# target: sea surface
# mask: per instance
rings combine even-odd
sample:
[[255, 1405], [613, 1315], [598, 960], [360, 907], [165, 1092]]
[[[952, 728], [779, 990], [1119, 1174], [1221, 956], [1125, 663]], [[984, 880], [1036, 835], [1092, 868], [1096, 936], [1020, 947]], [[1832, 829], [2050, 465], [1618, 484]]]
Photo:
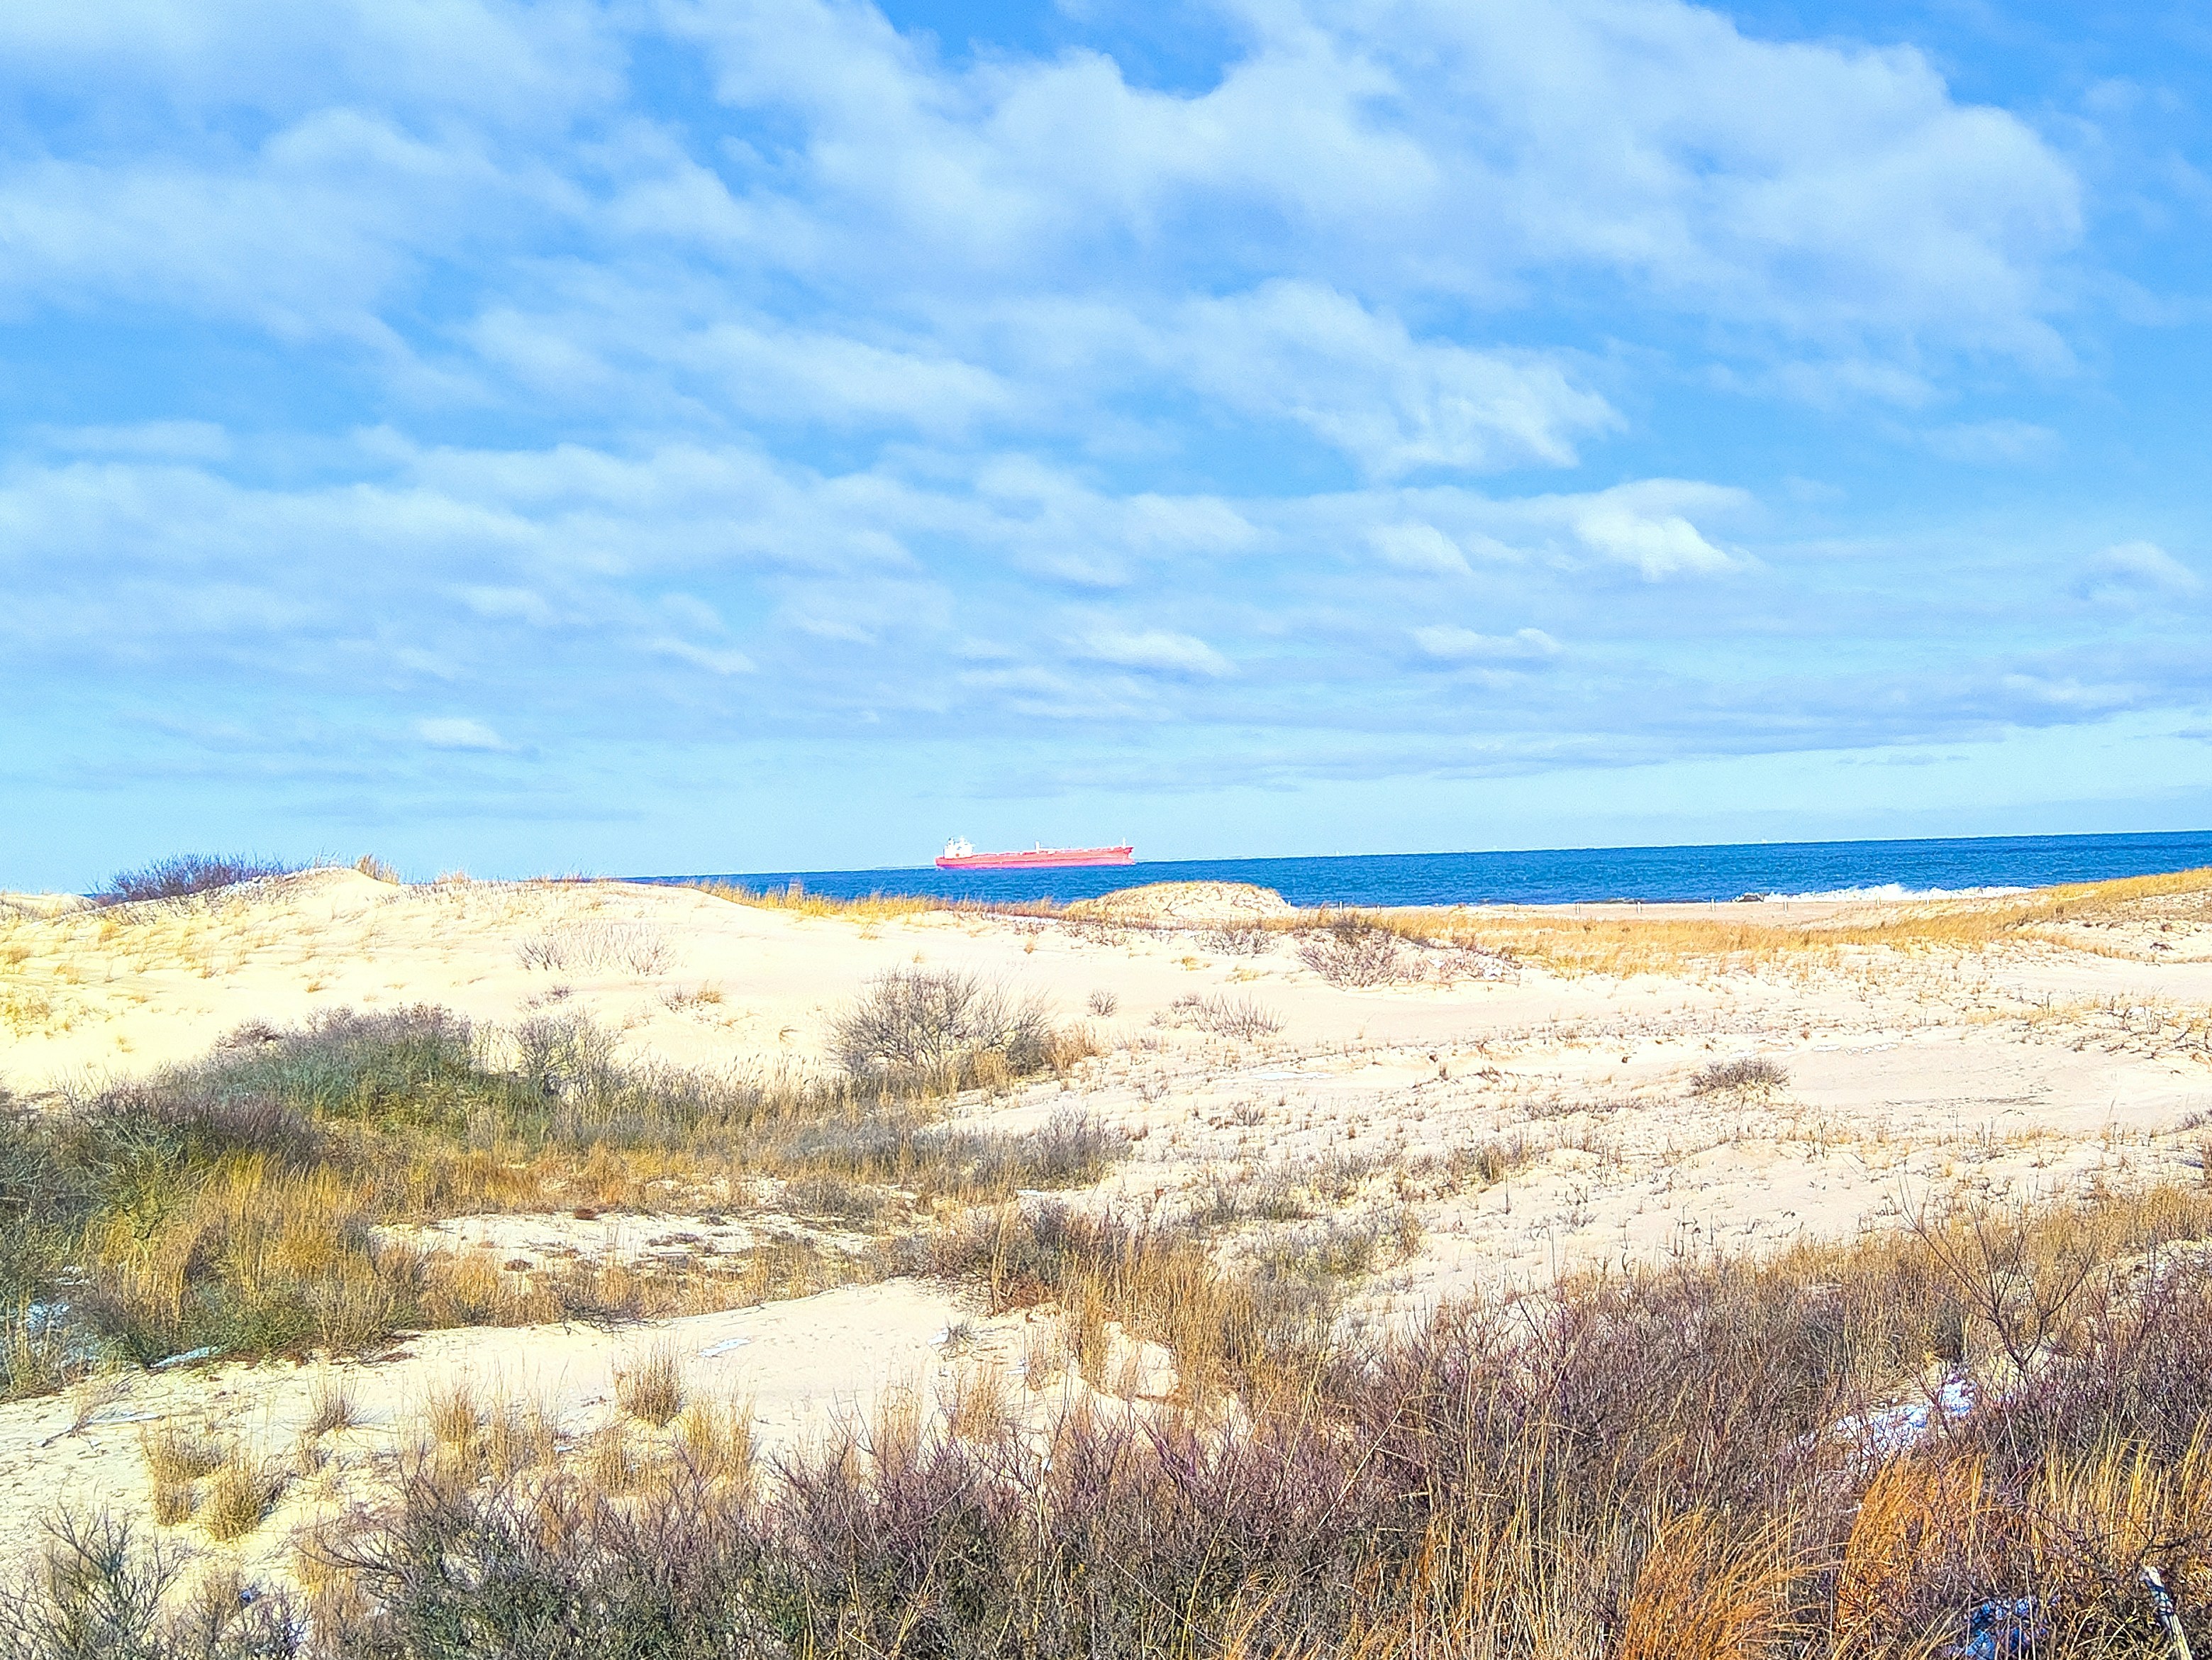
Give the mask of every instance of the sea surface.
[[839, 898], [884, 894], [1003, 901], [1076, 900], [1146, 883], [1194, 880], [1245, 882], [1273, 889], [1300, 907], [1733, 901], [1747, 896], [1872, 897], [1971, 893], [2212, 866], [2212, 830], [2152, 834], [1799, 842], [1137, 862], [1129, 866], [1054, 870], [944, 871], [931, 866], [842, 871], [738, 873], [643, 879], [659, 881], [724, 881], [757, 889], [799, 883], [807, 891]]

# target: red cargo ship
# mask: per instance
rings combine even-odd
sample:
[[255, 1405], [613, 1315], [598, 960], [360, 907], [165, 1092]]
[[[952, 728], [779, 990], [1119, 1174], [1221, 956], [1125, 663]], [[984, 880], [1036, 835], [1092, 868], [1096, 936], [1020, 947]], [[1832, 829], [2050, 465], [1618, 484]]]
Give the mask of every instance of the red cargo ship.
[[964, 837], [950, 841], [934, 863], [940, 868], [1045, 868], [1132, 864], [1133, 848], [1130, 845], [1074, 849], [1036, 848], [1028, 851], [978, 853]]

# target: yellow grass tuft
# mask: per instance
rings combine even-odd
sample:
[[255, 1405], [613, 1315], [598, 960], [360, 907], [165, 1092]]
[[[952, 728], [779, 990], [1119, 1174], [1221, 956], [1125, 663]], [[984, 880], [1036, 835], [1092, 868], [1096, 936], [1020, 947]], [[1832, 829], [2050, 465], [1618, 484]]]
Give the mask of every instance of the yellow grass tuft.
[[617, 1376], [615, 1389], [617, 1403], [629, 1414], [659, 1427], [665, 1426], [684, 1409], [686, 1395], [681, 1360], [675, 1348], [663, 1343], [656, 1346], [630, 1369]]
[[427, 1404], [425, 1418], [432, 1435], [439, 1444], [460, 1449], [469, 1448], [484, 1425], [484, 1415], [471, 1388], [465, 1380], [457, 1380], [432, 1394]]
[[205, 1432], [191, 1432], [173, 1423], [166, 1422], [141, 1432], [140, 1442], [143, 1456], [149, 1475], [157, 1485], [186, 1486], [211, 1474], [225, 1462], [228, 1450]]
[[198, 1517], [210, 1539], [221, 1543], [236, 1541], [254, 1530], [265, 1517], [282, 1486], [281, 1480], [236, 1453], [216, 1470], [208, 1482]]
[[1639, 1572], [1613, 1655], [1615, 1660], [1760, 1660], [1771, 1651], [1797, 1574], [1772, 1538], [1730, 1541], [1717, 1520], [1693, 1513], [1662, 1526]]

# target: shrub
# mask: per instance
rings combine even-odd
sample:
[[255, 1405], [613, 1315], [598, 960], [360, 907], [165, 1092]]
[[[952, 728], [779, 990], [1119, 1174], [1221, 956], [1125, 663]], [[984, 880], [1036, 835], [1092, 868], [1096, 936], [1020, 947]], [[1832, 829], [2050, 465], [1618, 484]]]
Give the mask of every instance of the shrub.
[[301, 1651], [304, 1634], [291, 1602], [281, 1594], [249, 1592], [210, 1581], [211, 1591], [176, 1603], [170, 1598], [185, 1565], [185, 1553], [159, 1542], [142, 1543], [127, 1523], [104, 1516], [88, 1521], [64, 1514], [52, 1523], [42, 1560], [0, 1595], [0, 1654], [10, 1660], [289, 1660]]
[[645, 922], [597, 920], [562, 924], [525, 939], [515, 947], [519, 959], [528, 968], [589, 972], [618, 967], [644, 976], [665, 973], [675, 962], [675, 948], [659, 930]]
[[1731, 1091], [1766, 1092], [1787, 1086], [1788, 1073], [1778, 1063], [1765, 1056], [1741, 1056], [1705, 1066], [1692, 1075], [1688, 1085], [1689, 1093], [1698, 1095]]
[[1271, 1035], [1280, 1029], [1280, 1019], [1254, 1000], [1218, 995], [1205, 997], [1188, 994], [1174, 1000], [1164, 1018], [1166, 1025], [1187, 1024], [1217, 1035], [1248, 1040]]
[[991, 1059], [1015, 1076], [1037, 1072], [1052, 1063], [1054, 1034], [1042, 1000], [1033, 997], [1018, 1002], [964, 972], [914, 969], [893, 970], [879, 977], [831, 1027], [832, 1053], [849, 1076], [898, 1088], [957, 1087], [974, 1079]]
[[1298, 950], [1299, 959], [1333, 986], [1358, 988], [1392, 983], [1415, 977], [1417, 972], [1401, 939], [1395, 933], [1361, 917], [1343, 917], [1310, 936]]
[[1117, 1012], [1119, 1005], [1118, 994], [1109, 988], [1100, 988], [1091, 991], [1087, 997], [1087, 1007], [1093, 1016], [1102, 1018], [1110, 1018]]
[[1275, 936], [1270, 930], [1255, 924], [1226, 924], [1200, 930], [1199, 938], [1205, 948], [1223, 956], [1251, 957], [1263, 954], [1273, 946]]
[[143, 867], [118, 873], [103, 889], [91, 896], [94, 903], [104, 906], [156, 901], [171, 901], [297, 871], [300, 866], [253, 856], [192, 854], [165, 858]]

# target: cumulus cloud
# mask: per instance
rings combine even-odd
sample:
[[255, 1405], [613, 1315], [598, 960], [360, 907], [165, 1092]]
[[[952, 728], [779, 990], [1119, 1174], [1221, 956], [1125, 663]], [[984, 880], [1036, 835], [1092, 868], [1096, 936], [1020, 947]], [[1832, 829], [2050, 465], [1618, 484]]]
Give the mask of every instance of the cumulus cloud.
[[1416, 340], [1396, 319], [1376, 314], [1344, 294], [1318, 285], [1277, 281], [1244, 295], [1194, 304], [1171, 343], [1190, 384], [1237, 409], [1296, 422], [1345, 453], [1371, 476], [1392, 478], [1425, 467], [1486, 471], [1514, 465], [1571, 465], [1577, 459], [1574, 438], [1617, 423], [1605, 399], [1574, 386], [1560, 368], [1534, 354], [1471, 350], [1448, 342]]
[[1711, 542], [1691, 516], [1739, 511], [1748, 501], [1742, 492], [1680, 481], [1652, 480], [1614, 488], [1589, 497], [1558, 502], [1573, 534], [1586, 549], [1605, 558], [1635, 567], [1646, 580], [1655, 581], [1674, 576], [1717, 574], [1734, 569], [1740, 562]]
[[460, 751], [502, 751], [511, 747], [495, 729], [477, 720], [463, 717], [434, 717], [417, 720], [413, 727], [418, 739], [432, 748]]
[[1158, 629], [1131, 631], [1101, 629], [1084, 636], [1076, 645], [1077, 654], [1093, 661], [1151, 672], [1188, 677], [1221, 678], [1234, 672], [1231, 662], [1205, 642], [1191, 635]]
[[1429, 657], [1447, 662], [1476, 662], [1506, 666], [1541, 662], [1557, 656], [1561, 649], [1558, 642], [1546, 631], [1527, 627], [1504, 635], [1487, 635], [1457, 625], [1436, 625], [1416, 628], [1410, 632], [1418, 646]]
[[2195, 593], [2203, 586], [2197, 574], [2157, 544], [2146, 540], [2132, 540], [2106, 547], [2087, 562], [2079, 590], [2092, 599], [2126, 601], [2159, 596], [2179, 596]]
[[1419, 522], [1378, 526], [1367, 532], [1369, 544], [1386, 563], [1407, 571], [1441, 576], [1470, 576], [1473, 571], [1461, 545], [1433, 526]]

